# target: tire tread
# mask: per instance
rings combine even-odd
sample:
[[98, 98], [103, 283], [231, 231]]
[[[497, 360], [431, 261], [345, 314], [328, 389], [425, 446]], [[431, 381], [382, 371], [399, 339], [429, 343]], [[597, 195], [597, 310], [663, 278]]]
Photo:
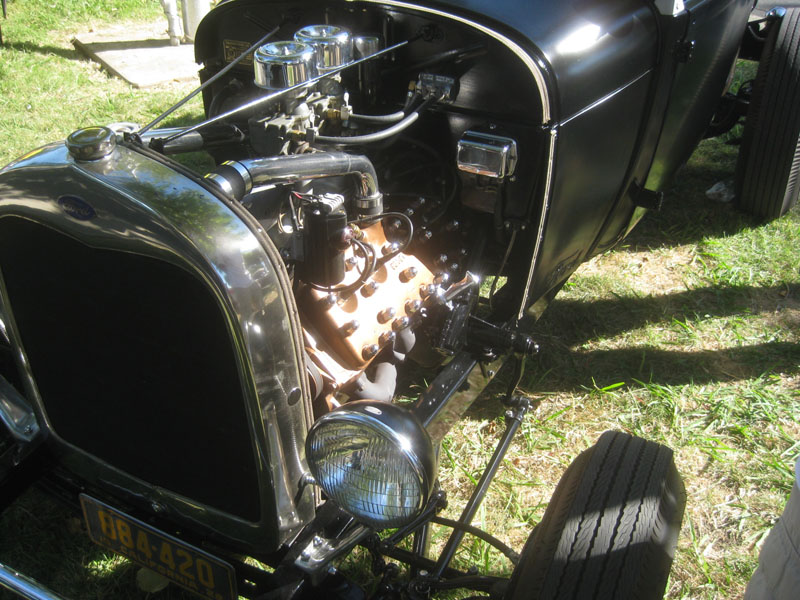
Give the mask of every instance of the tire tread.
[[753, 89], [737, 167], [737, 204], [743, 209], [763, 219], [772, 220], [785, 214], [797, 200], [800, 184], [800, 112], [796, 109], [800, 101], [800, 8], [789, 8], [779, 26], [770, 33], [764, 48]]
[[507, 600], [611, 598], [655, 599], [661, 597], [667, 580], [685, 503], [685, 490], [674, 465], [672, 451], [666, 447], [622, 432], [610, 431], [602, 435], [596, 445], [582, 453], [565, 472], [541, 522], [530, 536], [509, 586]]

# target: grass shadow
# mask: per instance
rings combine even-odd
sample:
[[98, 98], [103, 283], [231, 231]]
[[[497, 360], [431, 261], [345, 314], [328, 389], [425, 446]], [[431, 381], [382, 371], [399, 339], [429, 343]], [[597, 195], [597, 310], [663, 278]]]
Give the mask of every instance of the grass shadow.
[[[34, 487], [30, 489], [16, 502], [5, 511], [0, 518], [0, 555], [5, 563], [52, 589], [82, 589], [81, 597], [118, 597], [117, 591], [132, 589], [136, 591], [134, 580], [136, 568], [125, 560], [109, 559], [114, 555], [93, 543], [89, 538], [79, 512], [71, 509], [53, 499]], [[0, 593], [0, 598], [7, 597]]]
[[88, 61], [90, 59], [75, 49], [71, 49], [49, 45], [42, 45], [24, 41], [6, 41], [3, 44], [2, 48], [28, 54], [37, 53], [46, 56], [53, 55], [70, 60]]
[[759, 225], [760, 221], [738, 209], [734, 203], [718, 202], [707, 197], [704, 192], [718, 182], [728, 182], [732, 187], [738, 147], [724, 138], [705, 140], [694, 154], [692, 160], [680, 170], [672, 187], [666, 192], [662, 208], [658, 211], [650, 211], [630, 234], [618, 249], [632, 251], [673, 247], [731, 235], [741, 230]]
[[539, 323], [535, 327], [537, 341], [552, 348], [554, 343], [566, 347], [582, 344], [595, 339], [609, 338], [647, 326], [662, 323], [684, 322], [688, 319], [706, 319], [773, 314], [780, 321], [781, 312], [800, 309], [800, 281], [784, 285], [765, 287], [754, 286], [702, 287], [667, 294], [637, 297], [620, 296], [589, 301], [557, 298]]
[[694, 351], [668, 350], [655, 346], [588, 351], [577, 351], [559, 355], [555, 360], [552, 355], [541, 360], [538, 373], [527, 380], [522, 387], [530, 393], [576, 392], [594, 387], [603, 388], [621, 383], [629, 384], [636, 382], [669, 386], [696, 385], [752, 379], [771, 374], [800, 375], [800, 345], [792, 342], [771, 342], [718, 350], [698, 350]]
[[800, 326], [800, 282], [781, 286], [706, 287], [658, 296], [624, 297], [586, 301], [557, 299], [536, 326], [534, 336], [540, 344], [541, 352], [522, 388], [532, 393], [571, 392], [623, 382], [639, 381], [664, 385], [701, 384], [752, 379], [771, 374], [795, 375], [800, 373], [800, 344], [796, 343]]

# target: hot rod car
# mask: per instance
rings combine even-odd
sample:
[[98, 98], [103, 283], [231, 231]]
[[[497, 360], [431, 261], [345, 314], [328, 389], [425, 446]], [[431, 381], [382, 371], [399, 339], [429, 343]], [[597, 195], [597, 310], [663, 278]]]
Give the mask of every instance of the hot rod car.
[[[778, 218], [796, 202], [800, 185], [800, 9], [753, 5], [752, 0], [436, 0], [229, 0], [212, 9], [195, 34], [205, 121], [159, 129], [173, 107], [147, 125], [96, 123], [24, 156], [0, 170], [0, 472], [3, 506], [34, 483], [79, 507], [91, 539], [204, 598], [361, 598], [423, 598], [457, 588], [493, 598], [658, 598], [664, 592], [686, 497], [669, 448], [620, 432], [608, 432], [567, 469], [541, 521], [519, 554], [470, 523], [531, 402], [515, 392], [525, 358], [538, 350], [529, 328], [580, 263], [618, 243], [648, 209], [658, 208], [665, 188], [700, 140], [745, 120], [735, 194], [739, 207], [764, 219]], [[507, 428], [458, 521], [440, 517], [448, 493], [436, 480], [440, 444], [505, 361], [512, 366], [504, 403]], [[475, 535], [500, 549], [516, 566], [510, 578], [459, 569], [452, 559], [464, 535]], [[359, 545], [370, 555], [375, 581], [366, 588], [345, 578], [336, 565]], [[0, 564], [0, 586], [28, 598], [58, 597], [37, 582]], [[756, 79], [734, 95], [727, 92], [736, 58], [760, 61]], [[421, 368], [432, 375], [427, 391], [409, 400], [403, 382]], [[449, 526], [453, 532], [434, 557], [430, 551], [430, 524]], [[200, 149], [215, 165], [200, 173], [181, 157]]]

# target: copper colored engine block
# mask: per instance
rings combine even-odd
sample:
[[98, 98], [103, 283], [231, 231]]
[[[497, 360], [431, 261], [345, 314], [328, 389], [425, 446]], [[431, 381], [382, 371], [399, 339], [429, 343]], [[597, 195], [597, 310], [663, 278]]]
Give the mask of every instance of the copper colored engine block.
[[[397, 332], [409, 326], [412, 317], [423, 301], [419, 290], [434, 281], [434, 275], [421, 261], [411, 255], [400, 252], [384, 263], [357, 290], [347, 293], [329, 293], [305, 285], [298, 295], [302, 321], [307, 330], [307, 337], [317, 341], [309, 349], [317, 364], [340, 385], [362, 371], [384, 346], [392, 342]], [[361, 230], [363, 234], [361, 241], [370, 244], [379, 258], [392, 249], [387, 241], [381, 223], [376, 223]], [[366, 258], [355, 253], [352, 247], [345, 252], [347, 271], [342, 287], [357, 281], [365, 265]], [[331, 358], [343, 369], [339, 374], [332, 373]]]

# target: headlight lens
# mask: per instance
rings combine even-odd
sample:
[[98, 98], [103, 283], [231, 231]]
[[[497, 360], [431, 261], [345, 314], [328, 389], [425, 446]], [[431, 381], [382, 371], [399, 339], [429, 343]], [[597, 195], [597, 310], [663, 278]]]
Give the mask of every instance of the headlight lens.
[[307, 441], [307, 458], [314, 477], [329, 497], [348, 513], [375, 529], [398, 527], [410, 522], [425, 505], [430, 495], [436, 472], [436, 459], [430, 438], [419, 422], [409, 411], [391, 404], [365, 400], [349, 403], [320, 418], [311, 429]]

